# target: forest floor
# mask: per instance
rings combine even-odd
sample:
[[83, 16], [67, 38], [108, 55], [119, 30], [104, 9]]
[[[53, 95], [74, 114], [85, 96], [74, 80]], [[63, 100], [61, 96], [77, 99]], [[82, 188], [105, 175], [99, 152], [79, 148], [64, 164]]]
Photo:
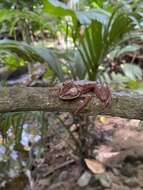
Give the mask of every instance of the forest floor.
[[[32, 186], [32, 190], [79, 190], [83, 189], [90, 190], [139, 190], [143, 189], [143, 130], [141, 124], [139, 120], [131, 120], [114, 117], [98, 116], [97, 115], [96, 119], [92, 118], [92, 124], [89, 128], [91, 132], [90, 138], [92, 138], [93, 145], [94, 146], [90, 147], [91, 151], [91, 158], [85, 158], [91, 161], [89, 169], [82, 166], [80, 162], [74, 158], [70, 144], [72, 143], [68, 137], [67, 139], [67, 133], [63, 133], [64, 129], [58, 125], [52, 133], [47, 136], [45, 144], [46, 148], [44, 157], [41, 161], [37, 163], [32, 175], [34, 180]], [[99, 162], [99, 165], [94, 164], [94, 162]]]

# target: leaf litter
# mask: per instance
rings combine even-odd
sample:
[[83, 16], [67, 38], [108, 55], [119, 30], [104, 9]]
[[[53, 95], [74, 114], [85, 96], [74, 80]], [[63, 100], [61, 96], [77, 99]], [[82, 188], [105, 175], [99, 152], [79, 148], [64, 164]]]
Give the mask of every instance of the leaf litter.
[[[139, 190], [143, 189], [143, 145], [143, 132], [141, 128], [139, 128], [139, 120], [129, 120], [115, 117], [99, 116], [96, 119], [92, 117], [92, 124], [95, 123], [89, 127], [91, 134], [90, 138], [94, 139], [91, 148], [92, 147], [91, 153], [91, 157], [85, 157], [84, 160], [86, 167], [83, 167], [79, 161], [77, 156], [74, 155], [73, 152], [69, 146], [69, 142], [72, 143], [66, 135], [60, 138], [57, 134], [52, 136], [51, 140], [45, 144], [48, 148], [45, 154], [43, 163], [35, 166], [34, 175], [34, 185], [32, 190], [73, 190], [71, 189], [78, 190], [82, 189], [91, 190], [101, 190], [99, 189], [112, 190], [131, 190], [133, 186], [133, 190]], [[110, 138], [102, 138], [102, 136], [98, 139], [99, 143], [94, 143], [96, 142], [94, 138], [98, 136], [101, 133]], [[86, 183], [83, 175], [89, 177]], [[43, 184], [40, 182], [44, 180], [48, 182]], [[55, 130], [58, 130], [59, 126], [59, 122], [58, 125]], [[80, 181], [80, 186], [78, 185], [78, 181]], [[87, 171], [88, 175], [84, 175]], [[63, 141], [65, 138], [65, 144]]]

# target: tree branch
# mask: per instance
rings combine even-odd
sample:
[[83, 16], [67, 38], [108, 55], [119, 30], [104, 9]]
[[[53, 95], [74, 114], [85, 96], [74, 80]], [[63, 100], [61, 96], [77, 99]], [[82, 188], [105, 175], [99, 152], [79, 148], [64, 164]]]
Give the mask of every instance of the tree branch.
[[[74, 101], [65, 101], [59, 100], [57, 91], [58, 92], [57, 88], [52, 88], [30, 87], [24, 87], [18, 86], [16, 87], [4, 87], [0, 89], [0, 111], [1, 113], [5, 112], [22, 111], [36, 111], [40, 110], [49, 112], [54, 111], [67, 112], [65, 111], [73, 112], [78, 105], [78, 99]], [[106, 115], [117, 116], [127, 118], [133, 118], [142, 120], [143, 118], [143, 96], [132, 91], [120, 91], [116, 92], [112, 92], [112, 104], [110, 108], [104, 108], [100, 101], [96, 98], [95, 94], [92, 94], [93, 97], [91, 101], [88, 106], [84, 109], [84, 112], [86, 112], [90, 115], [104, 114]]]

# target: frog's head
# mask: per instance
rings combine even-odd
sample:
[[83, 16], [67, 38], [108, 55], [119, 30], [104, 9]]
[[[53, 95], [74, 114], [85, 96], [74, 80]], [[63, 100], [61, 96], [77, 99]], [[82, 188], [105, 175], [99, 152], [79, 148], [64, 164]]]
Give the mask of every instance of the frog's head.
[[80, 93], [77, 87], [72, 80], [68, 81], [65, 81], [60, 89], [59, 93], [59, 97], [64, 100], [69, 100], [74, 99], [78, 97], [79, 97]]

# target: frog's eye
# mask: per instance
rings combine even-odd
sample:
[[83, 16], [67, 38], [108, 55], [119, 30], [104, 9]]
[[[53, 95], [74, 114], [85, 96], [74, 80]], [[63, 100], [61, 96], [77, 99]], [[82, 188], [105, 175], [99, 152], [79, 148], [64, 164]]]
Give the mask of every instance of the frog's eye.
[[68, 87], [69, 88], [73, 86], [73, 81], [69, 80], [70, 81], [65, 81], [63, 84], [64, 87]]

